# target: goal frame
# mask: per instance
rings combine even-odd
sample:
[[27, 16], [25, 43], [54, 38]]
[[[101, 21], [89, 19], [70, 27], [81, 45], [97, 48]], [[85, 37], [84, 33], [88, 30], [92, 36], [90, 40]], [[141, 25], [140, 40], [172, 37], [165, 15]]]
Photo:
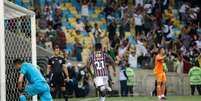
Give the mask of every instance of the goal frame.
[[[0, 101], [6, 101], [6, 74], [5, 53], [5, 30], [4, 21], [6, 18], [5, 19], [6, 12], [4, 8], [7, 7], [14, 9], [14, 10], [23, 13], [21, 14], [30, 15], [31, 17], [31, 40], [32, 56], [32, 64], [36, 66], [37, 62], [36, 44], [36, 26], [35, 13], [32, 11], [17, 5], [13, 3], [6, 0], [0, 0], [0, 31], [1, 29], [0, 34], [0, 91], [1, 89], [0, 94]], [[37, 96], [34, 96], [33, 99], [33, 101], [37, 101]]]

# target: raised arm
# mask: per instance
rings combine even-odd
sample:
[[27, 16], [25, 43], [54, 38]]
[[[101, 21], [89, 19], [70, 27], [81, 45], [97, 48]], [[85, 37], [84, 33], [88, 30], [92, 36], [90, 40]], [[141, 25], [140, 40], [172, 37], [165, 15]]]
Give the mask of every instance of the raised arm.
[[108, 55], [107, 56], [107, 62], [108, 62], [112, 65], [113, 71], [114, 72], [113, 75], [116, 76], [116, 72], [115, 63], [112, 58]]

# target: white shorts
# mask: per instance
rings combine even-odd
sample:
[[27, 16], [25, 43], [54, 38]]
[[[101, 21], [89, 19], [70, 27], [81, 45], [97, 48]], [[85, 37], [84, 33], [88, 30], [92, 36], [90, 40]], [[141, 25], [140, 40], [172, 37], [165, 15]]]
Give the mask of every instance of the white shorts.
[[95, 77], [94, 80], [96, 87], [104, 86], [108, 85], [108, 76], [101, 76], [99, 77]]

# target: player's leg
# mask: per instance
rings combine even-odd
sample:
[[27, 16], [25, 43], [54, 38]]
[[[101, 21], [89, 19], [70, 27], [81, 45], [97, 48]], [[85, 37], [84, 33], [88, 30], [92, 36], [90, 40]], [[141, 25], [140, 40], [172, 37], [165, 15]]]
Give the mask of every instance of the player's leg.
[[68, 96], [65, 84], [65, 81], [62, 81], [61, 87], [61, 91], [63, 96], [65, 100], [66, 101], [68, 101]]
[[155, 80], [153, 92], [152, 90], [151, 94], [153, 96], [157, 96], [157, 80]]
[[50, 93], [51, 92], [46, 91], [48, 92], [46, 92], [39, 94], [40, 98], [40, 101], [53, 101], [52, 97]]
[[68, 97], [67, 93], [66, 88], [64, 85], [62, 88], [61, 86], [61, 89], [63, 96], [65, 100], [66, 101], [68, 101]]
[[160, 100], [161, 96], [161, 81], [158, 81], [157, 79], [157, 95], [159, 98]]
[[20, 90], [20, 96], [19, 94], [20, 101], [26, 101], [26, 97], [25, 94], [27, 94], [29, 96], [33, 96], [38, 94], [38, 91], [34, 88], [36, 88], [34, 84], [28, 84], [30, 85], [26, 85], [25, 89], [25, 93], [23, 90]]
[[195, 85], [191, 85], [191, 95], [194, 95], [195, 89]]
[[103, 84], [103, 86], [98, 87], [99, 91], [100, 101], [105, 101], [106, 92], [106, 88]]
[[33, 96], [38, 94], [40, 92], [36, 89], [38, 85], [34, 84], [30, 84], [26, 86], [25, 89], [25, 93], [29, 96]]
[[127, 84], [127, 80], [122, 80], [120, 81], [121, 85], [121, 96], [127, 96], [128, 94]]
[[157, 91], [157, 95], [159, 99], [161, 99], [162, 91], [162, 86], [161, 88], [162, 82], [162, 77], [161, 72], [160, 74], [156, 74], [156, 76], [157, 88], [156, 87]]
[[165, 95], [166, 83], [166, 77], [165, 73], [162, 73], [162, 77], [161, 90], [161, 95], [162, 99], [166, 99]]
[[131, 96], [133, 96], [133, 86], [129, 86], [129, 91]]
[[42, 101], [53, 101], [52, 98], [51, 94], [50, 93], [50, 89], [48, 85], [49, 84], [43, 83], [42, 82], [40, 86], [42, 87], [38, 88], [38, 90], [42, 92], [39, 93], [40, 99]]
[[53, 83], [51, 83], [49, 84], [50, 88], [50, 92], [53, 98], [56, 98], [56, 85]]
[[201, 85], [197, 85], [197, 89], [200, 96], [201, 94]]
[[41, 101], [53, 101], [52, 97], [50, 93], [50, 90], [46, 90], [45, 92], [39, 94], [40, 98]]
[[99, 92], [99, 97], [100, 101], [105, 101], [106, 91], [106, 86], [105, 85], [107, 84], [107, 80], [109, 79], [102, 77], [97, 77], [93, 79], [95, 80], [94, 81], [97, 88]]
[[165, 94], [166, 82], [164, 80], [161, 84], [161, 97], [164, 98], [165, 98]]
[[51, 75], [49, 78], [49, 83], [48, 83], [50, 87], [50, 92], [53, 98], [56, 98], [56, 84], [57, 82], [55, 78], [56, 78], [54, 74], [53, 73], [49, 74]]

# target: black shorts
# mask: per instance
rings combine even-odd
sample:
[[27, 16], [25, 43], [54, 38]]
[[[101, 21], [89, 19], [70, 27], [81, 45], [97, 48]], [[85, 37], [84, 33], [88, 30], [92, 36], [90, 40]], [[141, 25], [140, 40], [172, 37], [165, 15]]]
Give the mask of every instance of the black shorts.
[[55, 74], [57, 73], [51, 73], [50, 78], [50, 82], [49, 83], [50, 87], [65, 87], [65, 80], [64, 82], [65, 77], [63, 73]]

